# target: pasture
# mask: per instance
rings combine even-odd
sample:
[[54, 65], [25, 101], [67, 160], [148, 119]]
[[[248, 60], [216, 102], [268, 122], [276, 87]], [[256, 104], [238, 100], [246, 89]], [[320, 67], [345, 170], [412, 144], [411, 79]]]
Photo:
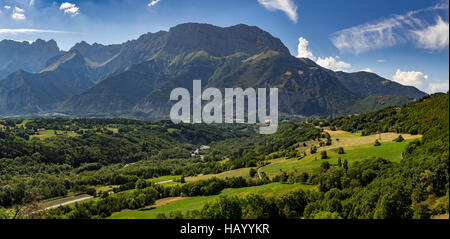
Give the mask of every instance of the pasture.
[[231, 189], [224, 189], [219, 195], [180, 198], [182, 197], [172, 198], [167, 198], [159, 200], [153, 206], [138, 210], [125, 210], [115, 213], [107, 219], [156, 219], [158, 214], [163, 213], [167, 214], [172, 211], [180, 211], [185, 212], [189, 210], [200, 209], [208, 202], [221, 196], [228, 195], [226, 196], [235, 195], [245, 195], [251, 193], [253, 193], [265, 196], [278, 196], [297, 189], [303, 189], [308, 190], [314, 188], [314, 186], [297, 184], [287, 184], [273, 183], [259, 186]]
[[[326, 131], [330, 133], [332, 140], [332, 145], [318, 148], [318, 153], [312, 154], [307, 150], [307, 156], [301, 159], [294, 158], [288, 159], [284, 158], [279, 158], [271, 160], [271, 164], [261, 168], [260, 171], [265, 173], [270, 176], [274, 176], [282, 171], [289, 171], [293, 170], [302, 171], [309, 171], [320, 166], [322, 162], [327, 161], [331, 164], [337, 164], [338, 159], [341, 158], [341, 160], [347, 159], [350, 164], [362, 160], [375, 157], [380, 157], [395, 162], [399, 162], [402, 158], [402, 153], [409, 142], [421, 137], [420, 135], [415, 135], [401, 134], [406, 139], [402, 142], [393, 142], [392, 140], [398, 137], [400, 134], [392, 133], [385, 133], [374, 135], [362, 136], [358, 133], [351, 133], [343, 131]], [[328, 155], [327, 159], [320, 159], [320, 152], [326, 150]], [[344, 154], [338, 154], [336, 148], [343, 147], [345, 152]], [[373, 145], [376, 139], [381, 142], [381, 146], [376, 147]]]
[[245, 177], [243, 178], [249, 177], [250, 168], [240, 168], [242, 169], [237, 169], [223, 172], [218, 174], [214, 174], [200, 175], [191, 177], [187, 177], [185, 178], [186, 182], [190, 182], [194, 181], [205, 180], [210, 179], [214, 177], [219, 178], [224, 178], [241, 177]]

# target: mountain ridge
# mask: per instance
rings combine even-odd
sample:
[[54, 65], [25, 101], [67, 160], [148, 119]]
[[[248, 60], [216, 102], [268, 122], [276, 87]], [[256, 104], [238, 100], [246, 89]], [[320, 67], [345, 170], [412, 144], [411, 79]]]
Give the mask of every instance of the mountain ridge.
[[[363, 106], [378, 107], [379, 103], [390, 105], [387, 101], [392, 99], [392, 103], [405, 103], [415, 98], [427, 95], [413, 87], [407, 87], [383, 78], [375, 74], [358, 72], [354, 73], [334, 72], [318, 65], [309, 59], [294, 57], [278, 38], [257, 27], [241, 24], [223, 28], [208, 24], [186, 23], [172, 27], [169, 31], [143, 34], [137, 39], [128, 41], [121, 44], [105, 45], [95, 43], [91, 45], [83, 41], [75, 45], [67, 52], [60, 51], [45, 62], [43, 69], [27, 78], [34, 82], [38, 79], [50, 78], [39, 82], [44, 83], [50, 82], [48, 87], [56, 89], [62, 87], [56, 83], [56, 78], [64, 78], [64, 84], [75, 86], [74, 90], [64, 90], [61, 97], [57, 97], [43, 108], [39, 102], [31, 100], [23, 100], [34, 105], [34, 112], [56, 111], [72, 115], [92, 115], [100, 116], [121, 115], [154, 118], [167, 117], [171, 103], [168, 98], [172, 89], [178, 87], [191, 88], [193, 79], [202, 79], [205, 87], [280, 87], [280, 113], [310, 117], [358, 113]], [[26, 98], [31, 91], [22, 87], [10, 92], [3, 81], [34, 84], [24, 80], [18, 75], [13, 74], [0, 81], [0, 109], [5, 112], [6, 105], [14, 105], [14, 112], [29, 113], [29, 109], [20, 110], [17, 104], [7, 100], [13, 93]], [[377, 99], [375, 96], [392, 95], [399, 97], [384, 97]], [[351, 109], [352, 105], [361, 106]]]
[[45, 41], [41, 39], [37, 39], [37, 40], [31, 43], [25, 41], [21, 42], [12, 40], [4, 40], [0, 41], [0, 80], [12, 73], [20, 69], [26, 71], [34, 73], [39, 72], [43, 68], [46, 61], [52, 57], [57, 56], [61, 52], [57, 44], [54, 40]]
[[22, 70], [17, 71], [0, 81], [0, 113], [14, 114], [33, 113], [50, 110], [54, 109], [57, 105], [73, 95], [78, 94], [88, 89], [94, 85], [89, 76], [90, 69], [82, 56], [77, 52], [71, 52], [72, 56], [64, 61], [55, 63], [50, 67], [40, 73], [29, 73]]

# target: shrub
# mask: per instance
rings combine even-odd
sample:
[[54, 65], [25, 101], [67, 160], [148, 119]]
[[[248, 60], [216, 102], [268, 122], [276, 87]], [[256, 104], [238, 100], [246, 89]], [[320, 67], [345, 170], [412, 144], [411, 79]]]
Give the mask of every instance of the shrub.
[[320, 167], [322, 169], [326, 171], [326, 170], [330, 169], [330, 165], [328, 161], [326, 161], [322, 163]]
[[395, 139], [392, 141], [396, 142], [400, 142], [404, 141], [404, 137], [403, 139], [402, 135], [400, 135]]
[[257, 173], [257, 170], [253, 168], [251, 168], [249, 173], [250, 175], [250, 177], [254, 177]]
[[342, 217], [336, 212], [321, 211], [316, 213], [310, 218], [315, 219], [342, 219]]
[[312, 146], [310, 150], [311, 154], [315, 154], [317, 151], [317, 147], [316, 146]]
[[327, 159], [328, 158], [327, 153], [327, 151], [321, 151], [321, 159]]
[[382, 144], [377, 140], [375, 140], [374, 146], [379, 146]]

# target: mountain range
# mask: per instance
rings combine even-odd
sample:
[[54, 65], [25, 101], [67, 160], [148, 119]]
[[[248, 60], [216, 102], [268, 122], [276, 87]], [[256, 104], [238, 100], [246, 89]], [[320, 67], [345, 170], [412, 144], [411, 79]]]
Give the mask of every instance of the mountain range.
[[169, 100], [170, 91], [178, 86], [192, 90], [192, 79], [202, 79], [202, 88], [213, 87], [221, 88], [230, 87], [252, 88], [267, 87], [279, 87], [279, 109], [282, 114], [306, 116], [325, 116], [360, 113], [393, 105], [403, 104], [427, 94], [415, 88], [399, 84], [368, 72], [345, 73], [328, 70], [308, 59], [294, 57], [278, 38], [256, 27], [242, 24], [223, 28], [207, 24], [187, 23], [173, 27], [168, 31], [144, 34], [137, 39], [114, 45], [89, 44], [81, 41], [66, 52], [60, 51], [55, 42], [38, 40], [31, 44], [8, 41], [0, 41], [0, 76], [9, 74], [0, 81], [0, 116], [23, 115], [35, 115], [51, 113], [65, 114], [69, 116], [126, 117], [135, 117], [152, 119], [167, 118], [172, 104]]
[[51, 58], [61, 53], [57, 44], [54, 40], [46, 41], [39, 39], [31, 43], [25, 41], [21, 42], [10, 40], [4, 40], [0, 41], [0, 80], [12, 73], [20, 69], [29, 72], [34, 73], [38, 72], [44, 68], [47, 61]]

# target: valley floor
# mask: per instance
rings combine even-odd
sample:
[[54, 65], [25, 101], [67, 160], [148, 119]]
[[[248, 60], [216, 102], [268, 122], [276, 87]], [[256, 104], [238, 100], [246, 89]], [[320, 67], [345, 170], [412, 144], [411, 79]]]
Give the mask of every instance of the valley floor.
[[[294, 158], [290, 159], [282, 158], [273, 159], [269, 165], [259, 168], [257, 172], [263, 172], [272, 177], [282, 172], [295, 170], [300, 171], [309, 171], [320, 166], [324, 160], [320, 160], [320, 151], [327, 150], [329, 158], [325, 160], [333, 164], [337, 163], [338, 158], [346, 159], [351, 163], [373, 157], [379, 157], [387, 159], [394, 162], [399, 162], [402, 157], [402, 153], [407, 144], [413, 140], [421, 137], [421, 135], [414, 135], [402, 134], [404, 142], [392, 142], [401, 134], [391, 133], [385, 133], [367, 136], [363, 136], [359, 133], [351, 133], [343, 131], [327, 131], [331, 136], [333, 144], [330, 146], [320, 147], [317, 153], [313, 154], [309, 154], [304, 158], [300, 159]], [[298, 184], [290, 184], [272, 183], [267, 185], [235, 189], [225, 189], [218, 195], [194, 197], [186, 197], [166, 198], [158, 200], [155, 204], [139, 210], [125, 210], [113, 214], [107, 219], [155, 219], [159, 213], [169, 214], [172, 211], [178, 211], [185, 212], [189, 210], [199, 209], [208, 202], [221, 196], [228, 195], [244, 195], [250, 193], [261, 194], [265, 196], [276, 195], [281, 195], [300, 188], [305, 189], [311, 189], [315, 186]], [[251, 168], [242, 168], [217, 174], [201, 175], [193, 177], [187, 177], [185, 180], [189, 182], [209, 179], [215, 177], [219, 178], [242, 177], [249, 177], [249, 172]], [[337, 154], [336, 149], [343, 146], [345, 154]], [[373, 146], [374, 140], [380, 140], [381, 146]], [[169, 177], [163, 177], [154, 180], [159, 181]]]
[[[318, 141], [307, 141], [306, 145], [299, 142], [298, 152], [307, 152], [306, 157], [298, 158], [299, 157], [290, 158], [282, 157], [268, 160], [266, 165], [258, 168], [252, 167], [258, 171], [256, 176], [261, 179], [263, 174], [272, 178], [284, 172], [295, 171], [299, 172], [304, 171], [310, 171], [319, 167], [325, 160], [332, 164], [337, 164], [338, 159], [346, 160], [351, 164], [355, 162], [370, 158], [379, 157], [395, 162], [399, 162], [402, 158], [402, 153], [409, 142], [421, 137], [421, 135], [417, 135], [401, 134], [405, 140], [401, 142], [393, 142], [400, 134], [392, 133], [384, 133], [366, 136], [361, 136], [361, 133], [352, 133], [344, 131], [333, 131], [324, 129], [331, 137], [332, 144], [328, 146], [320, 146]], [[136, 210], [124, 210], [113, 214], [109, 219], [155, 219], [161, 213], [167, 214], [173, 211], [178, 211], [185, 212], [189, 210], [200, 209], [208, 202], [221, 196], [230, 195], [243, 195], [251, 193], [260, 194], [265, 196], [280, 195], [300, 188], [305, 189], [311, 189], [316, 186], [297, 184], [291, 184], [271, 183], [265, 185], [252, 187], [233, 189], [224, 189], [219, 195], [191, 197], [170, 197], [157, 200], [155, 204]], [[97, 199], [85, 194], [80, 195], [71, 195], [67, 197], [51, 199], [39, 202], [37, 212], [83, 201]], [[192, 176], [184, 178], [186, 182], [192, 182], [217, 178], [223, 179], [237, 177], [250, 178], [250, 172], [252, 168], [241, 168], [216, 174], [212, 174]], [[182, 175], [170, 175], [156, 178], [148, 179], [148, 182], [169, 186], [180, 184], [179, 180]], [[112, 193], [113, 189], [119, 186], [113, 185], [96, 187], [97, 194], [104, 192]], [[54, 130], [47, 130], [40, 133], [37, 137], [57, 137]], [[328, 159], [320, 159], [320, 155], [321, 151], [327, 151]], [[316, 153], [310, 154], [310, 148], [315, 145], [318, 149]], [[337, 149], [342, 147], [344, 150], [344, 154], [338, 154]], [[380, 142], [381, 146], [373, 146], [376, 140]], [[125, 168], [132, 164], [126, 164]]]

